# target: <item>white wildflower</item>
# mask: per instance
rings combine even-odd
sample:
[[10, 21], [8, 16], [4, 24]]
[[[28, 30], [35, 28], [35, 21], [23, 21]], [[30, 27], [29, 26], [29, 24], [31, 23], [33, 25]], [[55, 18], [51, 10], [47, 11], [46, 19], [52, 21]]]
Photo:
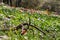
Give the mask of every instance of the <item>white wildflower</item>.
[[3, 14], [0, 14], [0, 16], [3, 16]]
[[40, 20], [40, 18], [37, 19]]
[[4, 19], [9, 21], [11, 19], [8, 18], [6, 18]]
[[28, 40], [28, 37], [27, 36], [23, 37], [27, 40]]

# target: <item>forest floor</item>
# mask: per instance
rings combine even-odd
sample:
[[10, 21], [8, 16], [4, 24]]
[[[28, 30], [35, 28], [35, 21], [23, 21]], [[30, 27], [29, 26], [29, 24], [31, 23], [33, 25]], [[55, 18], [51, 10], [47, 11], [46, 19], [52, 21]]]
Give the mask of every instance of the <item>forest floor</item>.
[[[17, 7], [18, 8], [14, 7], [11, 7], [7, 5], [2, 6], [4, 5], [0, 5], [0, 27], [4, 28], [2, 27], [10, 27], [8, 26], [13, 27], [14, 27], [18, 25], [19, 24], [26, 22], [29, 22], [28, 18], [29, 20], [29, 15], [31, 19], [31, 24], [35, 25], [42, 29], [42, 30], [46, 32], [47, 35], [43, 35], [42, 33], [38, 31], [34, 28], [30, 27], [34, 30], [34, 36], [33, 33], [31, 30], [28, 30], [27, 34], [22, 36], [21, 34], [20, 36], [20, 33], [22, 31], [18, 30], [16, 34], [15, 33], [11, 31], [7, 32], [7, 31], [5, 32], [0, 32], [0, 40], [56, 40], [54, 39], [59, 40], [60, 38], [60, 34], [59, 36], [60, 32], [60, 16], [55, 14], [53, 13], [55, 12], [50, 12], [46, 10], [43, 11], [41, 10], [30, 9], [19, 7], [21, 8]], [[5, 25], [4, 26], [4, 24], [5, 24]], [[6, 34], [7, 33], [7, 36]], [[8, 39], [9, 38], [11, 39]], [[1, 28], [0, 28], [0, 29], [1, 29]], [[20, 32], [19, 32], [19, 31], [20, 31]]]

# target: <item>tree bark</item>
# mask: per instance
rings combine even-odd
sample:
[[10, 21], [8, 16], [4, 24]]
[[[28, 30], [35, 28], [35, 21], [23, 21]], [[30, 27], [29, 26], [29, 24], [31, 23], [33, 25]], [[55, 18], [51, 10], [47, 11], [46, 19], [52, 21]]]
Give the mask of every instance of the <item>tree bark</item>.
[[16, 0], [16, 7], [18, 7], [22, 4], [20, 4], [22, 0]]

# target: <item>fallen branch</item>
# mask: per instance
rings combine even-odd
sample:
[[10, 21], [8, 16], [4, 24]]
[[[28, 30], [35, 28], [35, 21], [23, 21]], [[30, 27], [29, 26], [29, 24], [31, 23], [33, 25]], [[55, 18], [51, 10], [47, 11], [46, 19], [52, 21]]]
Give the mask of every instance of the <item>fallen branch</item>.
[[7, 29], [1, 30], [0, 31], [6, 31], [13, 30], [14, 31], [15, 30], [22, 29], [22, 27], [26, 25], [29, 26], [36, 28], [37, 30], [41, 32], [45, 35], [47, 34], [41, 29], [39, 28], [36, 27], [38, 26], [34, 26], [27, 23], [23, 23], [19, 25], [18, 26], [11, 29]]

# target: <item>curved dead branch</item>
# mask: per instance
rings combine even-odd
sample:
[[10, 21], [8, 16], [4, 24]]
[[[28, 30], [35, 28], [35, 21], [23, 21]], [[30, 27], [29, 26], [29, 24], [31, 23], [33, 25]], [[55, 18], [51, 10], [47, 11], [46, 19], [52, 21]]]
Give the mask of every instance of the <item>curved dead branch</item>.
[[22, 29], [22, 27], [26, 25], [29, 26], [36, 28], [37, 30], [41, 32], [45, 35], [47, 34], [42, 30], [43, 29], [36, 27], [38, 26], [31, 25], [27, 23], [23, 23], [19, 25], [18, 26], [11, 29], [7, 29], [9, 28], [2, 30], [0, 30], [1, 31], [6, 31], [13, 30], [14, 31], [15, 30]]

